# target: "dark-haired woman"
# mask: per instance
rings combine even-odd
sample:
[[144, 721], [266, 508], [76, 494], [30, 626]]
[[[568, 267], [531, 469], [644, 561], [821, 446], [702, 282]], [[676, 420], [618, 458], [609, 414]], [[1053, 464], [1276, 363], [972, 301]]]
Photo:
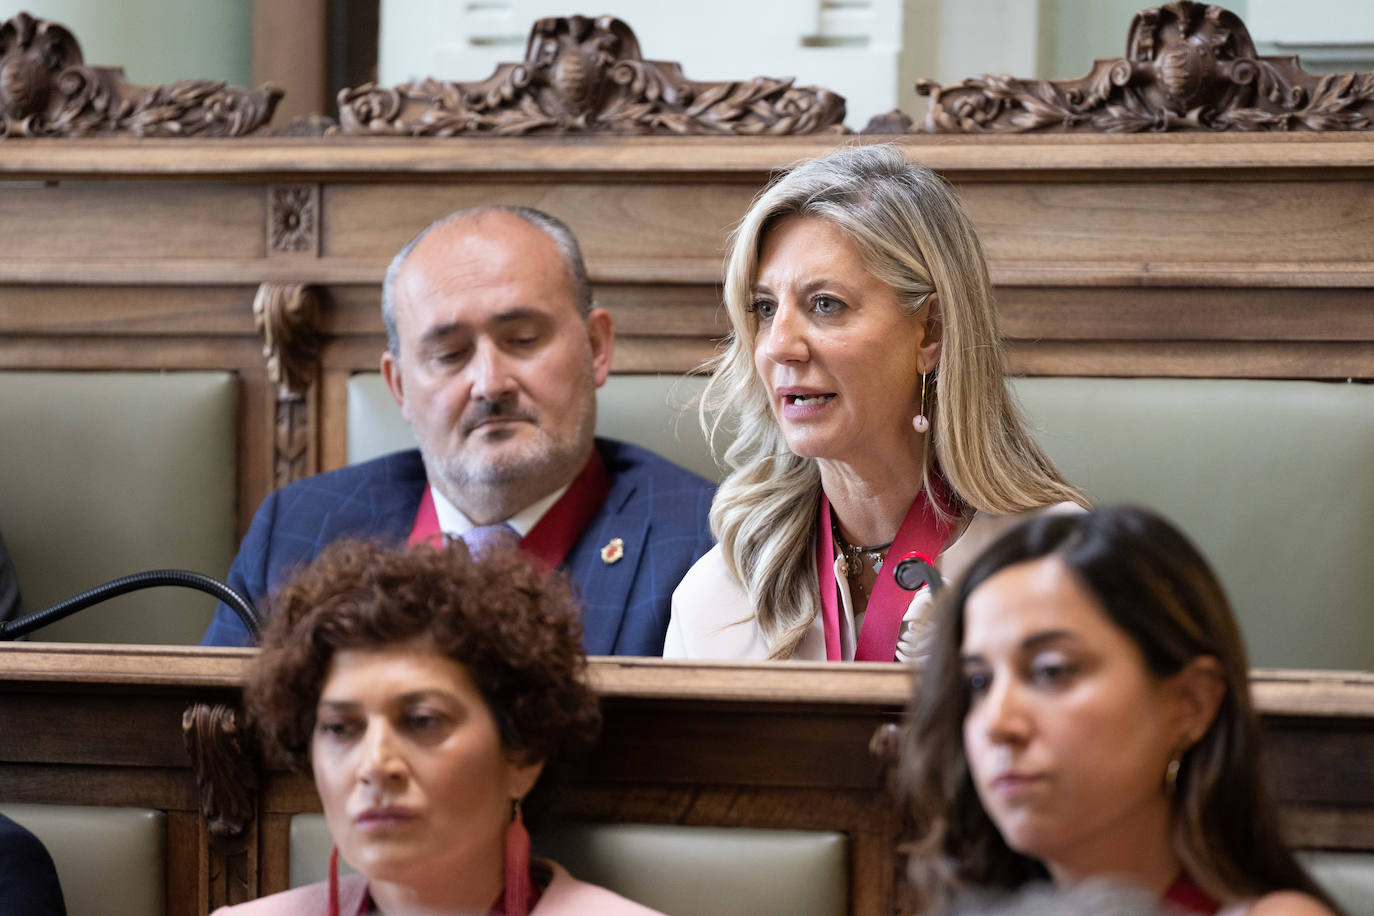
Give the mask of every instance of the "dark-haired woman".
[[441, 551], [422, 549], [405, 554], [365, 543], [339, 543], [327, 549], [275, 596], [261, 656], [245, 688], [248, 707], [270, 749], [312, 770], [335, 848], [359, 873], [340, 878], [332, 856], [329, 880], [221, 911], [248, 916], [500, 914], [510, 916], [604, 913], [613, 916], [652, 916], [652, 911], [573, 878], [555, 864], [530, 859], [521, 806], [543, 771], [589, 746], [599, 724], [598, 704], [585, 678], [586, 661], [572, 593], [562, 575], [545, 576], [514, 550], [491, 549], [475, 561], [460, 543]]
[[1187, 912], [1330, 916], [1333, 906], [1284, 847], [1258, 771], [1258, 727], [1249, 696], [1246, 654], [1224, 593], [1202, 556], [1177, 530], [1146, 511], [1128, 508], [1034, 519], [1004, 535], [981, 556], [942, 602], [932, 658], [915, 696], [901, 772], [921, 833], [912, 849], [911, 878], [922, 910], [939, 911], [961, 887], [1013, 887], [1047, 877], [1060, 887], [1106, 875], [1127, 878]]

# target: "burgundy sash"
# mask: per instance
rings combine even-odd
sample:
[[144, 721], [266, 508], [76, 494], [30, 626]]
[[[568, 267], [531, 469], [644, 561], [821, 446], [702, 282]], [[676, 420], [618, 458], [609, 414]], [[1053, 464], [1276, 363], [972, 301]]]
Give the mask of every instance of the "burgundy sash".
[[[534, 558], [548, 571], [560, 565], [573, 545], [600, 509], [610, 492], [610, 481], [599, 452], [593, 449], [587, 463], [562, 495], [519, 542], [519, 548]], [[431, 488], [426, 484], [408, 541], [408, 545], [442, 542], [442, 538]]]
[[[911, 594], [896, 584], [889, 566], [884, 564], [868, 602], [856, 644], [855, 661], [893, 661], [902, 620], [911, 600]], [[817, 569], [821, 598], [827, 660], [842, 661], [839, 623], [840, 603], [834, 575], [834, 547], [829, 499], [822, 492], [818, 524], [817, 551]], [[930, 504], [926, 489], [922, 488], [910, 507], [886, 556], [894, 561], [912, 551], [918, 551], [932, 558], [940, 556], [953, 529], [953, 522], [941, 519]]]
[[1162, 900], [1185, 912], [1203, 914], [1216, 914], [1221, 906], [1201, 889], [1185, 874], [1181, 874], [1167, 890]]

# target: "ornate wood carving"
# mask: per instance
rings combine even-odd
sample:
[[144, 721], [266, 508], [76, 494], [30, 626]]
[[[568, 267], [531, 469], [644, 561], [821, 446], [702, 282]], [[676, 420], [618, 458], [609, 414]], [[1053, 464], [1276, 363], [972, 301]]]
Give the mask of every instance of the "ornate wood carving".
[[[1097, 60], [1087, 78], [1058, 81], [1020, 79], [1008, 76], [985, 76], [942, 87], [927, 79], [917, 82], [916, 92], [931, 96], [931, 105], [921, 133], [1107, 132], [1177, 131], [1368, 130], [1374, 113], [1374, 72], [1319, 76], [1302, 71], [1295, 56], [1259, 57], [1242, 19], [1221, 7], [1182, 0], [1138, 12], [1131, 22], [1124, 58]], [[867, 130], [876, 132], [901, 126], [881, 115]]]
[[199, 702], [191, 705], [184, 712], [182, 722], [183, 735], [199, 788], [201, 813], [210, 851], [209, 909], [244, 902], [255, 897], [257, 892], [257, 855], [256, 830], [251, 829], [256, 815], [257, 770], [249, 732], [240, 730], [236, 710], [228, 705]]
[[792, 80], [760, 77], [745, 81], [697, 82], [686, 79], [677, 63], [642, 60], [637, 39], [628, 25], [617, 18], [572, 16], [540, 18], [531, 29], [524, 62], [501, 64], [489, 79], [474, 84], [428, 80], [385, 89], [371, 84], [339, 93], [340, 131], [347, 134], [446, 136], [462, 134], [511, 135], [585, 133], [642, 134], [804, 134], [843, 131], [844, 98], [825, 89], [792, 86]]
[[35, 19], [22, 12], [0, 26], [0, 138], [33, 137], [63, 137], [122, 134], [144, 137], [225, 137], [251, 133], [269, 120], [282, 92], [268, 84], [256, 89], [227, 88], [221, 81], [185, 80], [162, 86], [142, 87], [125, 83], [122, 67], [85, 66], [78, 42], [67, 29], [55, 23]]
[[285, 253], [290, 254], [302, 253], [317, 254], [319, 245], [319, 185], [272, 186], [268, 190], [267, 237], [269, 254]]
[[253, 305], [255, 325], [264, 338], [263, 354], [266, 359], [268, 378], [275, 387], [275, 414], [273, 452], [274, 485], [278, 487], [314, 473], [315, 440], [310, 399], [319, 373], [320, 330], [318, 296], [313, 288], [302, 284], [262, 283], [259, 288]]

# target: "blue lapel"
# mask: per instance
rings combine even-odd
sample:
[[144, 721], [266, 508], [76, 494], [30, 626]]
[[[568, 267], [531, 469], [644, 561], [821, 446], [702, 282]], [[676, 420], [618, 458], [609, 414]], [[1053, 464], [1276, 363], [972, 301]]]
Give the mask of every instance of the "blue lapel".
[[[611, 492], [602, 508], [569, 553], [564, 565], [584, 602], [584, 644], [588, 653], [594, 655], [611, 655], [616, 649], [624, 616], [631, 598], [631, 591], [641, 575], [641, 564], [652, 564], [645, 557], [651, 525], [646, 500], [632, 498], [638, 486], [632, 475], [623, 474], [615, 476]], [[623, 542], [623, 553], [619, 560], [609, 564], [603, 560], [602, 552], [617, 537]]]

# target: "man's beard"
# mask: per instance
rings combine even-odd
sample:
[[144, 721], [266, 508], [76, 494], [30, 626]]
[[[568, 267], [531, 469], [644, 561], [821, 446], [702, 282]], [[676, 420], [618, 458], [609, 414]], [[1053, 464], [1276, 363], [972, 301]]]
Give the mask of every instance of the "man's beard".
[[463, 418], [467, 442], [473, 435], [482, 436], [478, 423], [495, 416], [523, 420], [532, 424], [537, 435], [515, 447], [493, 443], [495, 454], [487, 453], [487, 444], [470, 446], [457, 454], [437, 455], [422, 440], [420, 447], [429, 480], [439, 483], [441, 491], [457, 502], [467, 502], [460, 494], [479, 499], [475, 488], [509, 488], [514, 496], [526, 489], [537, 490], [523, 495], [525, 504], [531, 503], [557, 488], [563, 480], [575, 475], [585, 461], [595, 424], [595, 397], [594, 392], [580, 408], [580, 415], [571, 435], [561, 441], [554, 438], [538, 423], [535, 415], [501, 402], [487, 402]]

